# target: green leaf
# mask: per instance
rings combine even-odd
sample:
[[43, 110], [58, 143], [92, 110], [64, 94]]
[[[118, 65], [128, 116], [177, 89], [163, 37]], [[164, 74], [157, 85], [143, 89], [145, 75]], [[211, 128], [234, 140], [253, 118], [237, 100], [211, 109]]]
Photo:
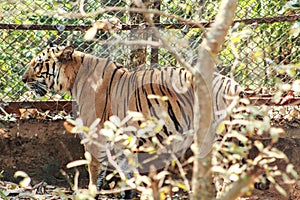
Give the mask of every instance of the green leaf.
[[175, 185], [178, 187], [186, 191], [188, 190], [188, 187], [183, 183], [179, 182]]
[[101, 128], [100, 133], [106, 137], [111, 141], [112, 141], [115, 135], [113, 130], [109, 129], [102, 129]]
[[78, 160], [68, 163], [66, 167], [69, 168], [78, 167], [76, 166], [86, 165], [90, 163], [89, 161], [85, 160]]
[[300, 7], [299, 0], [293, 0], [288, 2], [287, 2], [278, 13], [281, 14], [283, 14], [288, 11], [292, 10], [296, 10], [300, 9]]
[[263, 153], [265, 153], [270, 157], [274, 158], [283, 159], [287, 161], [288, 161], [288, 159], [286, 155], [282, 152], [276, 148], [273, 148], [269, 151]]
[[270, 134], [272, 139], [272, 143], [276, 143], [281, 135], [282, 135], [286, 132], [281, 128], [277, 128], [273, 127], [270, 129]]
[[295, 179], [299, 179], [299, 176], [297, 172], [294, 168], [294, 165], [292, 164], [288, 164], [286, 168], [286, 172], [291, 174]]
[[286, 173], [283, 173], [282, 176], [283, 182], [286, 184], [294, 184], [295, 182], [295, 180], [290, 178]]
[[287, 193], [286, 192], [280, 185], [276, 184], [275, 187], [278, 192], [282, 195], [286, 197], [287, 197]]
[[110, 117], [109, 120], [114, 123], [117, 127], [120, 127], [121, 125], [121, 121], [119, 117], [115, 115], [114, 115]]
[[154, 177], [158, 180], [164, 179], [168, 174], [169, 176], [170, 172], [168, 171], [161, 171], [163, 172], [160, 172]]
[[14, 176], [15, 178], [20, 177], [25, 178], [30, 176], [26, 175], [28, 174], [22, 171], [16, 171], [14, 174]]
[[262, 152], [264, 148], [264, 146], [261, 142], [256, 140], [255, 142], [254, 140], [254, 145], [257, 147], [260, 152]]
[[8, 200], [7, 196], [6, 196], [2, 190], [0, 190], [0, 195], [4, 200]]
[[104, 127], [105, 129], [109, 129], [115, 131], [117, 130], [117, 127], [113, 122], [109, 121], [105, 121], [104, 123]]
[[290, 33], [291, 34], [293, 38], [297, 38], [299, 36], [300, 32], [300, 21], [298, 21], [295, 23], [294, 24], [291, 28]]

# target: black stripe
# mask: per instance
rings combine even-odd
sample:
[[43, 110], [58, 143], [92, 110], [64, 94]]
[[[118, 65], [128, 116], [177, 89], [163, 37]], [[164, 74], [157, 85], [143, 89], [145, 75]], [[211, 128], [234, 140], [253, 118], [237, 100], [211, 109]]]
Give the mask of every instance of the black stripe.
[[185, 69], [181, 68], [179, 70], [179, 79], [181, 87], [183, 87], [182, 78], [182, 73], [184, 70]]
[[[155, 95], [156, 94], [153, 87], [154, 83], [153, 85], [153, 76], [155, 69], [153, 69], [150, 74], [150, 85], [151, 93]], [[154, 100], [156, 104], [159, 104], [158, 100], [155, 98]]]
[[184, 119], [186, 125], [188, 125], [188, 121], [185, 111], [181, 105], [180, 106], [180, 102], [176, 101], [177, 104], [180, 110], [180, 114], [181, 114], [183, 119]]
[[157, 118], [157, 116], [153, 108], [152, 109], [152, 105], [149, 99], [148, 97], [147, 99], [148, 94], [144, 87], [144, 79], [148, 71], [149, 70], [147, 70], [143, 72], [142, 81], [141, 80], [142, 84], [142, 91], [145, 96], [146, 100], [151, 116], [153, 116]]
[[171, 91], [167, 89], [169, 88], [165, 86], [166, 84], [166, 80], [164, 79], [164, 75], [165, 71], [167, 74], [166, 69], [166, 67], [163, 72], [161, 69], [160, 74], [161, 72], [160, 78], [161, 76], [160, 91], [162, 92], [163, 96], [166, 96], [166, 93], [162, 91], [165, 90], [163, 91], [168, 91], [170, 98], [171, 96], [172, 98], [172, 93], [169, 92]]
[[36, 63], [36, 65], [34, 67], [34, 72], [36, 68], [42, 66], [42, 63]]
[[[124, 74], [128, 72], [124, 71], [120, 76], [118, 82], [116, 86], [115, 93], [116, 96], [118, 93], [118, 91], [120, 87], [120, 83]], [[123, 83], [124, 81], [126, 79], [123, 79]]]
[[133, 85], [132, 82], [132, 73], [127, 79], [127, 93], [124, 104], [123, 109], [124, 107], [123, 113], [124, 111], [124, 115], [126, 115], [127, 109], [125, 108], [128, 108], [128, 103], [130, 99], [130, 90]]
[[193, 110], [194, 100], [194, 95], [192, 87], [187, 89], [189, 90], [183, 94], [179, 94], [176, 92], [174, 92], [176, 96], [185, 107], [188, 103], [188, 107], [189, 106], [191, 110]]
[[49, 63], [47, 62], [45, 63], [46, 69], [46, 78], [48, 78], [49, 67]]
[[55, 78], [55, 72], [56, 62], [53, 62], [52, 69], [52, 73]]
[[168, 136], [172, 134], [172, 133], [168, 131], [167, 127], [164, 125], [163, 126], [163, 132]]
[[180, 124], [177, 119], [172, 107], [172, 106], [168, 100], [167, 104], [168, 102], [168, 113], [170, 117], [174, 124], [175, 128], [177, 132], [182, 133], [183, 131], [183, 130]]
[[[162, 143], [164, 138], [165, 137], [161, 136], [158, 132], [156, 135], [156, 136], [160, 143]], [[169, 135], [167, 134], [166, 134], [167, 136]]]
[[224, 103], [228, 104], [226, 102], [228, 99], [229, 98], [225, 96], [230, 94], [229, 91], [231, 88], [231, 81], [227, 79], [225, 85], [225, 87], [223, 91], [223, 99]]
[[142, 108], [143, 110], [141, 103], [140, 93], [140, 89], [138, 87], [137, 92], [137, 100], [136, 101], [138, 102], [136, 102], [138, 106], [138, 107], [137, 111], [142, 112]]
[[103, 69], [102, 76], [103, 79], [104, 75], [104, 74], [108, 65], [110, 61], [110, 58], [108, 57]]
[[213, 82], [214, 82], [212, 87], [215, 88], [217, 84], [217, 82], [218, 84], [220, 80], [224, 79], [224, 77], [223, 76], [217, 77], [219, 76], [214, 76]]
[[[174, 93], [169, 89], [168, 85], [166, 85], [166, 89], [168, 93], [170, 96], [171, 97], [173, 97], [172, 93]], [[172, 77], [174, 68], [168, 68], [171, 70], [170, 75], [171, 73], [170, 77], [169, 81], [170, 79], [170, 85], [172, 82]], [[169, 71], [167, 69], [166, 73], [168, 74]], [[171, 87], [173, 87], [172, 84]], [[164, 84], [164, 81], [163, 82]]]
[[140, 95], [139, 97], [138, 89], [135, 89], [134, 95], [135, 99], [135, 108], [137, 112], [141, 112]]
[[[223, 94], [220, 94], [223, 84], [219, 84], [221, 85], [219, 86], [217, 91], [215, 95], [214, 93], [215, 97], [215, 101], [216, 109], [219, 110], [219, 96]], [[221, 82], [219, 81], [223, 82], [225, 77], [221, 77], [223, 78], [217, 80], [217, 82]], [[217, 87], [216, 86], [216, 84], [214, 84], [213, 88]]]
[[111, 77], [110, 82], [106, 91], [106, 95], [105, 97], [106, 99], [104, 107], [103, 112], [101, 119], [106, 120], [106, 118], [104, 117], [106, 113], [107, 108], [108, 100], [110, 96], [112, 85], [112, 83], [116, 74], [116, 73], [118, 70], [118, 68], [115, 68], [113, 72]]
[[124, 88], [125, 85], [127, 80], [128, 80], [128, 76], [124, 76], [123, 79], [123, 83], [121, 87], [120, 96], [123, 96]]
[[184, 77], [184, 81], [187, 82], [187, 72], [185, 72]]
[[237, 93], [238, 87], [240, 85], [235, 84], [234, 89], [234, 93]]
[[62, 66], [62, 64], [59, 68], [58, 66], [58, 73], [56, 77], [55, 76], [56, 80], [54, 81], [56, 81], [56, 85], [58, 85], [58, 81], [60, 74]]
[[162, 85], [160, 85], [159, 89], [161, 93], [161, 96], [166, 96], [166, 95], [163, 89], [164, 87], [163, 83]]
[[[95, 59], [88, 59], [88, 67], [93, 66], [94, 66], [93, 70], [89, 70], [89, 75], [86, 77], [89, 77], [93, 75], [94, 75], [100, 60], [97, 58], [93, 58]], [[94, 65], [92, 65], [93, 63], [93, 61], [95, 61]], [[103, 79], [103, 76], [102, 77]]]

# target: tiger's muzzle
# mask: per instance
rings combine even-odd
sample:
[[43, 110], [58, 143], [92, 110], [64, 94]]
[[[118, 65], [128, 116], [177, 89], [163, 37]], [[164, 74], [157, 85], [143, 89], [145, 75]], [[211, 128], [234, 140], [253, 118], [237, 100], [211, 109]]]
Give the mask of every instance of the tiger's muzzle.
[[24, 75], [22, 77], [22, 82], [23, 82], [28, 85], [29, 88], [34, 91], [37, 95], [43, 97], [41, 96], [45, 96], [47, 92], [47, 88], [46, 83], [42, 83], [37, 81], [31, 80], [29, 80], [28, 76]]

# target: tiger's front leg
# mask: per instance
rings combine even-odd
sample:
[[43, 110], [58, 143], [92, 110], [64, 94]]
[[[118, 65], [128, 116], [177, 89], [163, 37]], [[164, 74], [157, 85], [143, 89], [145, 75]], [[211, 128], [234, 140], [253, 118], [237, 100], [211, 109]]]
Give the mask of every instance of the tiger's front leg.
[[92, 185], [96, 185], [98, 190], [100, 190], [102, 187], [102, 185], [98, 185], [98, 175], [100, 172], [100, 163], [97, 158], [95, 158], [92, 154], [92, 158], [91, 162], [88, 167], [89, 179], [89, 188]]
[[[88, 166], [89, 178], [89, 187], [92, 185], [96, 185], [98, 191], [99, 191], [105, 187], [106, 183], [107, 168], [106, 165], [102, 166], [98, 159], [96, 159], [92, 154], [92, 159], [90, 165]], [[135, 190], [127, 190], [125, 191], [120, 193], [118, 198], [125, 199], [133, 199], [137, 197], [138, 196], [138, 192]], [[126, 170], [124, 170], [125, 172], [126, 177], [130, 179], [131, 178], [133, 177], [133, 173]]]
[[[107, 171], [106, 166], [104, 169], [100, 170], [101, 169], [101, 164], [98, 159], [96, 159], [93, 155], [92, 158], [90, 165], [88, 166], [89, 178], [89, 187], [92, 185], [96, 185], [97, 190], [99, 191], [104, 188], [106, 181], [105, 183], [106, 174], [107, 176]], [[103, 169], [103, 165], [102, 167]]]

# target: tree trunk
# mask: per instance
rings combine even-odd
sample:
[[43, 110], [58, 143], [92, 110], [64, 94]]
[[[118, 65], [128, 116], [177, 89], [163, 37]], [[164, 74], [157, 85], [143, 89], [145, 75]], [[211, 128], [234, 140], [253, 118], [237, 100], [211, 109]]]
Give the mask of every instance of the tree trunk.
[[192, 182], [192, 191], [193, 189], [192, 199], [213, 199], [214, 195], [212, 183], [212, 176], [210, 172], [211, 164], [211, 153], [207, 154], [203, 159], [203, 153], [200, 149], [210, 148], [205, 142], [213, 133], [211, 129], [213, 113], [212, 112], [212, 101], [213, 97], [212, 90], [212, 82], [215, 63], [215, 59], [225, 39], [228, 30], [233, 21], [238, 1], [236, 0], [223, 0], [221, 3], [220, 10], [207, 34], [200, 47], [196, 69], [194, 74], [195, 80], [195, 94], [194, 117], [194, 121], [195, 135], [193, 151], [194, 151], [194, 164]]
[[[146, 46], [145, 46], [134, 45], [130, 47], [130, 54], [129, 59], [130, 61], [127, 66], [129, 70], [133, 70], [137, 68], [137, 67], [145, 64], [146, 62]], [[137, 28], [138, 29], [132, 29], [130, 33], [130, 40], [135, 40], [140, 39], [145, 40], [149, 37], [146, 30]], [[126, 24], [141, 24], [145, 22], [145, 20], [143, 14], [137, 13], [129, 13], [129, 19]], [[130, 1], [129, 7], [134, 8], [138, 7], [133, 3], [135, 1]], [[148, 6], [147, 5], [147, 1], [149, 0], [143, 0], [144, 5]]]

